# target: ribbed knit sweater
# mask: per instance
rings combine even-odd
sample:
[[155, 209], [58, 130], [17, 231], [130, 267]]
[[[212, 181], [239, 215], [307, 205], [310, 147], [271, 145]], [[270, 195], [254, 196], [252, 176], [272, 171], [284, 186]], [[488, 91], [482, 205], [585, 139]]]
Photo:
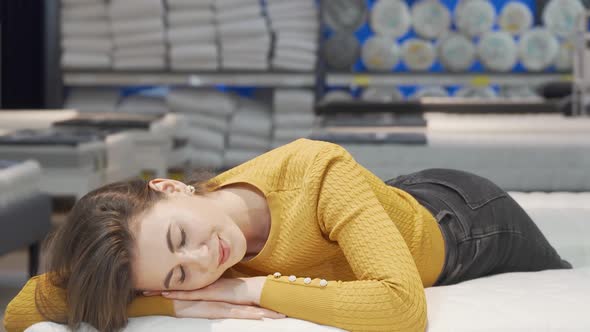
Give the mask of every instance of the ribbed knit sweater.
[[[361, 165], [342, 147], [332, 143], [307, 139], [298, 139], [224, 172], [211, 179], [216, 188], [237, 183], [247, 183], [259, 189], [266, 196], [271, 216], [271, 226], [268, 239], [262, 250], [251, 260], [239, 263], [228, 270], [224, 277], [253, 276], [267, 276], [262, 292], [260, 305], [292, 317], [353, 331], [425, 331], [427, 320], [424, 287], [433, 286], [444, 265], [445, 250], [443, 237], [435, 218], [409, 194], [403, 190], [389, 186]], [[34, 289], [41, 278], [32, 278], [9, 305], [6, 312], [4, 324], [8, 332], [21, 331], [36, 322], [44, 320], [37, 311], [34, 301]], [[130, 317], [150, 315], [175, 315], [171, 301], [160, 297], [139, 297], [130, 304], [128, 311]], [[42, 282], [41, 287], [54, 294], [53, 308], [65, 308], [64, 291]], [[297, 276], [295, 281], [288, 280], [290, 275]], [[281, 277], [272, 276], [274, 272], [281, 272]]]

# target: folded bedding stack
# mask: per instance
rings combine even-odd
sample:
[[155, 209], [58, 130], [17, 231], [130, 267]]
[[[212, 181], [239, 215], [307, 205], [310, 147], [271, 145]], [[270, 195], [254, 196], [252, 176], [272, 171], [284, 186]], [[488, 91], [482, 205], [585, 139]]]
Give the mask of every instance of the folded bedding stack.
[[242, 99], [235, 114], [231, 119], [229, 127], [228, 146], [224, 155], [224, 167], [230, 168], [269, 151], [272, 131], [272, 115], [269, 107], [263, 103], [247, 99]]
[[166, 50], [164, 18], [164, 6], [161, 0], [110, 0], [109, 14], [111, 21], [111, 26], [115, 47], [113, 58], [113, 67], [118, 70], [156, 70], [166, 68]]
[[184, 135], [188, 141], [188, 151], [190, 158], [190, 162], [192, 166], [216, 169], [223, 166], [223, 155], [225, 148], [226, 133], [228, 129], [228, 124], [229, 120], [236, 110], [236, 100], [232, 95], [215, 91], [184, 88], [177, 89], [172, 89], [167, 96], [167, 102], [171, 111], [181, 113], [187, 125], [184, 129], [187, 131]]
[[107, 7], [105, 0], [61, 0], [61, 45], [62, 49], [61, 64], [64, 69], [105, 69], [112, 67], [112, 56], [113, 42], [111, 38], [111, 33], [109, 25]]
[[115, 111], [120, 97], [120, 93], [118, 88], [113, 88], [77, 87], [75, 88], [71, 88], [68, 93], [65, 102], [65, 108], [77, 110], [84, 113], [102, 113]]
[[275, 35], [275, 40], [274, 53], [271, 61], [273, 68], [277, 69], [301, 71], [313, 71], [316, 63], [318, 44], [318, 11], [314, 0], [300, 0], [296, 1], [280, 0], [267, 0], [267, 8], [271, 29]]
[[266, 19], [264, 15], [260, 0], [215, 0], [216, 14], [220, 41], [222, 69], [231, 69], [246, 70], [265, 70], [269, 68], [268, 58], [271, 46], [271, 38]]
[[142, 93], [128, 96], [122, 99], [117, 108], [117, 112], [122, 113], [162, 116], [162, 127], [157, 130], [155, 125], [151, 128], [161, 134], [168, 137], [172, 142], [169, 153], [166, 157], [167, 161], [168, 175], [172, 172], [180, 177], [184, 176], [184, 171], [188, 164], [188, 156], [189, 154], [187, 141], [188, 141], [185, 118], [182, 114], [175, 114], [169, 113], [169, 107], [164, 96], [157, 94], [140, 94]]
[[123, 113], [138, 113], [145, 114], [162, 115], [168, 112], [169, 108], [164, 98], [160, 96], [140, 95], [131, 95], [123, 98], [117, 107], [116, 111]]
[[168, 29], [167, 34], [168, 42], [170, 47], [169, 52], [170, 65], [172, 70], [217, 70], [219, 66], [218, 57], [218, 49], [216, 41], [216, 28], [214, 22], [215, 16], [213, 10], [212, 0], [167, 0], [168, 11], [167, 16]]
[[41, 176], [41, 168], [38, 162], [33, 160], [19, 161], [4, 160], [0, 159], [0, 208], [3, 208], [13, 203], [27, 198], [38, 192], [40, 188]]
[[313, 110], [314, 98], [312, 91], [303, 89], [275, 89], [273, 105], [274, 113], [273, 121], [274, 125], [273, 133], [272, 146], [274, 148], [288, 143], [299, 138], [311, 136], [315, 121], [315, 115]]

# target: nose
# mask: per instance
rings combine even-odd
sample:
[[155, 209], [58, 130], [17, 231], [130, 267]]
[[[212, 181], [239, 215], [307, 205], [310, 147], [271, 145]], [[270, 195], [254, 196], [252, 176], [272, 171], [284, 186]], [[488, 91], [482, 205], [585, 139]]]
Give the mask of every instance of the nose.
[[183, 260], [185, 261], [185, 264], [195, 264], [202, 268], [207, 268], [210, 266], [211, 256], [211, 252], [207, 244], [203, 244], [199, 246], [194, 248], [186, 248], [181, 252]]

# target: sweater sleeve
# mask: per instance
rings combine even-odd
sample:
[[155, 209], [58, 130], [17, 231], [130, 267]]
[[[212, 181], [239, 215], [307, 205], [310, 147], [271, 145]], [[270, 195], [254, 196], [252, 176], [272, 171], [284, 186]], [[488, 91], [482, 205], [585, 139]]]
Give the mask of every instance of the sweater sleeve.
[[[64, 290], [49, 283], [46, 278], [42, 275], [30, 279], [15, 298], [9, 303], [6, 309], [3, 322], [5, 328], [7, 332], [19, 332], [23, 331], [33, 324], [47, 320], [38, 309], [38, 305], [46, 307], [51, 314], [57, 317], [63, 317], [67, 314], [66, 297]], [[174, 316], [174, 311], [172, 301], [159, 296], [149, 297], [140, 296], [130, 303], [127, 309], [129, 317], [156, 315]], [[46, 300], [41, 304], [35, 304], [35, 294], [37, 286], [40, 286]]]
[[[358, 280], [350, 281], [328, 280], [327, 286], [321, 287], [319, 277], [306, 284], [302, 277], [290, 282], [286, 276], [277, 278], [268, 275], [261, 297], [261, 305], [289, 316], [354, 331], [425, 331], [427, 322], [425, 292], [415, 263], [408, 247], [399, 231], [364, 178], [362, 168], [345, 149], [335, 144], [326, 143], [326, 148], [317, 156], [311, 169], [313, 178], [317, 179], [318, 193], [317, 214], [321, 230], [331, 241], [336, 241], [343, 252]], [[405, 214], [398, 217], [407, 223], [411, 216]]]

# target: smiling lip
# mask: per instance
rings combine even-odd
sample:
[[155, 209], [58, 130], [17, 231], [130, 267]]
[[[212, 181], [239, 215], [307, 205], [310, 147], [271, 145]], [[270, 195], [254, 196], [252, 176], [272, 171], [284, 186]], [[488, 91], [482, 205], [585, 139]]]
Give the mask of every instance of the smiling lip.
[[219, 262], [218, 264], [219, 266], [225, 263], [227, 260], [229, 256], [230, 252], [229, 247], [226, 246], [221, 238], [219, 238]]

